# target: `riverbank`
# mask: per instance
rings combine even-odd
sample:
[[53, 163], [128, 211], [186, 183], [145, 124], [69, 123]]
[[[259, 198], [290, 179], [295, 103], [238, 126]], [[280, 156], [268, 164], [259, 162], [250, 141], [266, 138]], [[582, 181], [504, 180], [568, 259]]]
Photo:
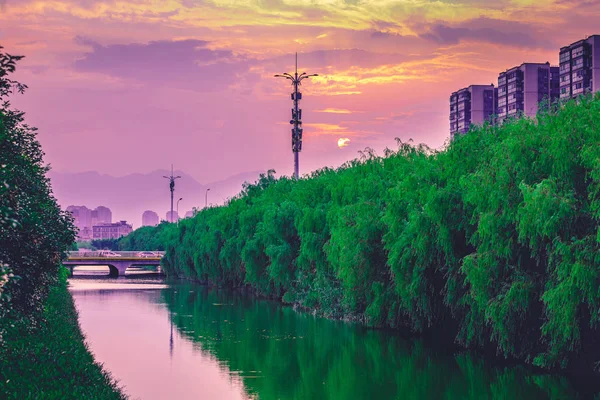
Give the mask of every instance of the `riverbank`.
[[408, 329], [417, 334], [434, 335], [463, 347], [529, 363], [547, 370], [558, 369], [597, 374], [600, 349], [597, 342], [600, 298], [598, 266], [600, 214], [600, 159], [598, 115], [600, 111], [600, 94], [542, 110], [536, 119], [521, 118], [495, 126], [475, 127], [440, 150], [399, 142], [397, 151], [387, 150], [382, 158], [367, 148], [360, 158], [335, 169], [322, 169], [300, 179], [276, 178], [274, 170], [262, 175], [255, 184], [245, 184], [242, 192], [220, 207], [211, 207], [177, 223], [140, 228], [118, 243], [123, 250], [166, 250], [162, 265], [167, 276], [184, 277], [230, 287], [250, 287], [255, 293], [309, 310], [329, 318], [359, 321], [369, 326]]
[[7, 399], [106, 399], [125, 399], [115, 380], [97, 364], [87, 348], [78, 321], [78, 315], [72, 298], [67, 288], [67, 283], [63, 281], [51, 288], [42, 315], [32, 323], [16, 322], [8, 328], [1, 343], [0, 372], [0, 397]]

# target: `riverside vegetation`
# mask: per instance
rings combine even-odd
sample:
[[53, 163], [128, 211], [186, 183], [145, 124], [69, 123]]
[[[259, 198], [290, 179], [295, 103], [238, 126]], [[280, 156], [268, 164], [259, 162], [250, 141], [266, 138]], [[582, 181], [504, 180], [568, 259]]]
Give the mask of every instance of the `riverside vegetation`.
[[398, 141], [398, 150], [387, 150], [382, 158], [367, 148], [359, 158], [336, 169], [321, 169], [299, 180], [274, 177], [274, 170], [265, 174], [254, 184], [246, 184], [240, 194], [222, 206], [207, 209], [179, 223], [140, 228], [119, 242], [123, 249], [166, 250], [163, 266], [167, 274], [224, 286], [250, 288], [258, 294], [279, 299], [327, 317], [357, 320], [372, 326], [400, 328], [439, 335], [468, 348], [478, 348], [546, 368], [568, 368], [583, 371], [597, 371], [600, 358], [598, 323], [600, 316], [600, 94], [544, 109], [535, 119], [522, 118], [497, 126], [477, 126], [439, 151]]
[[36, 137], [36, 130], [25, 123], [23, 113], [12, 109], [7, 98], [16, 91], [22, 93], [26, 86], [8, 78], [21, 58], [4, 53], [0, 45], [0, 397], [12, 399], [57, 398], [63, 399], [98, 398], [121, 398], [122, 394], [110, 377], [95, 362], [85, 346], [72, 300], [66, 288], [66, 269], [61, 271], [60, 263], [75, 240], [75, 232], [70, 216], [61, 210], [51, 192], [50, 183], [45, 175], [48, 169], [43, 163], [43, 153]]

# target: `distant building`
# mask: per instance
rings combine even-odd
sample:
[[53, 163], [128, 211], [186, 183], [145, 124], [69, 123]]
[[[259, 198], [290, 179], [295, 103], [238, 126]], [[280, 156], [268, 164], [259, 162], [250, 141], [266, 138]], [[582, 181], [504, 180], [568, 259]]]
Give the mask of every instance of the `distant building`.
[[92, 210], [91, 210], [84, 206], [77, 206], [71, 205], [65, 210], [71, 213], [74, 219], [74, 224], [78, 230], [77, 240], [83, 241], [89, 239], [88, 231], [91, 230], [92, 224]]
[[101, 223], [97, 225], [93, 226], [93, 239], [97, 240], [100, 239], [117, 239], [128, 234], [132, 232], [132, 225], [126, 223], [126, 221], [121, 221], [116, 223]]
[[585, 39], [580, 40], [569, 45], [561, 48], [559, 52], [560, 78], [560, 100], [567, 100], [585, 93], [600, 91], [600, 35], [592, 35]]
[[170, 211], [166, 213], [166, 220], [169, 222], [176, 222], [179, 220], [179, 216], [176, 210], [172, 212]]
[[187, 218], [193, 217], [196, 213], [196, 211], [195, 210], [191, 210], [186, 212], [184, 217]]
[[103, 223], [112, 223], [112, 213], [110, 209], [104, 206], [100, 206], [93, 210], [89, 209], [85, 206], [78, 206], [70, 205], [66, 210], [71, 213], [74, 218], [74, 223], [78, 230], [77, 240], [82, 241], [87, 241], [92, 239], [93, 233], [93, 226]]
[[89, 241], [92, 239], [93, 233], [91, 228], [89, 227], [84, 227], [78, 230], [77, 240], [82, 241]]
[[97, 216], [97, 223], [112, 223], [112, 213], [110, 209], [106, 207], [102, 206], [99, 206], [94, 210]]
[[501, 122], [508, 118], [522, 116], [535, 117], [539, 109], [539, 105], [544, 101], [553, 102], [558, 99], [558, 94], [559, 67], [552, 67], [549, 62], [546, 63], [525, 63], [507, 70], [499, 74], [498, 81], [497, 122]]
[[490, 121], [496, 107], [496, 90], [493, 84], [489, 85], [472, 85], [452, 93], [450, 97], [450, 132], [452, 139], [456, 134], [467, 133], [472, 124], [482, 124], [487, 121]]
[[157, 213], [153, 211], [147, 210], [142, 215], [142, 226], [155, 226], [159, 224], [159, 218]]

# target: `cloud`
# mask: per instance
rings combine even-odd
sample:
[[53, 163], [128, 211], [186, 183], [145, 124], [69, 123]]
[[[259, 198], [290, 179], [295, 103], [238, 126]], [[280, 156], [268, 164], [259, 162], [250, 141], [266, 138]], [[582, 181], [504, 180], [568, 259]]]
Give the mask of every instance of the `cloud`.
[[326, 109], [318, 110], [314, 110], [314, 112], [324, 113], [343, 114], [350, 114], [357, 113], [357, 111], [353, 111], [345, 109], [329, 108], [324, 108]]
[[[417, 58], [406, 54], [392, 53], [381, 53], [355, 48], [337, 49], [317, 50], [299, 53], [298, 56], [299, 67], [303, 69], [317, 69], [321, 71], [334, 68], [337, 70], [342, 70], [357, 67], [370, 68], [386, 64], [395, 64]], [[285, 68], [293, 65], [294, 59], [294, 55], [291, 53], [284, 55], [265, 60], [265, 64], [270, 64], [278, 68]]]
[[157, 85], [174, 85], [186, 88], [206, 90], [218, 90], [227, 87], [235, 82], [238, 77], [249, 71], [249, 62], [245, 57], [235, 55], [229, 50], [214, 50], [207, 48], [208, 41], [191, 39], [178, 41], [153, 41], [148, 43], [114, 44], [104, 46], [88, 38], [77, 36], [76, 41], [81, 45], [91, 47], [91, 51], [87, 53], [73, 64], [77, 72], [93, 72], [106, 74], [114, 77]]
[[441, 23], [430, 26], [425, 33], [419, 34], [420, 37], [443, 45], [456, 44], [463, 41], [468, 41], [485, 42], [508, 46], [523, 48], [553, 48], [555, 45], [545, 38], [537, 38], [544, 36], [542, 31], [537, 33], [538, 27], [518, 22], [499, 20], [487, 18], [478, 18], [466, 21], [454, 26]]
[[343, 126], [338, 124], [328, 123], [304, 123], [303, 125], [305, 134], [311, 137], [320, 136], [337, 136], [344, 135], [344, 137], [362, 137], [381, 134], [381, 132], [360, 129], [352, 130], [347, 126]]

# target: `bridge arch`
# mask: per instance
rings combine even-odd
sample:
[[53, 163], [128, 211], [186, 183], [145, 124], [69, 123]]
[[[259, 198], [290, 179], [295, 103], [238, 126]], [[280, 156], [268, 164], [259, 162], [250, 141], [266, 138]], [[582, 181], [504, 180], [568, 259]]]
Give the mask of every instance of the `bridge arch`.
[[98, 264], [89, 263], [77, 265], [68, 265], [67, 267], [69, 268], [70, 272], [70, 276], [73, 277], [74, 275], [74, 269], [77, 267], [81, 266], [102, 267], [108, 267], [109, 271], [108, 277], [118, 277], [120, 273], [119, 269], [114, 265], [104, 262], [102, 263], [96, 263]]

